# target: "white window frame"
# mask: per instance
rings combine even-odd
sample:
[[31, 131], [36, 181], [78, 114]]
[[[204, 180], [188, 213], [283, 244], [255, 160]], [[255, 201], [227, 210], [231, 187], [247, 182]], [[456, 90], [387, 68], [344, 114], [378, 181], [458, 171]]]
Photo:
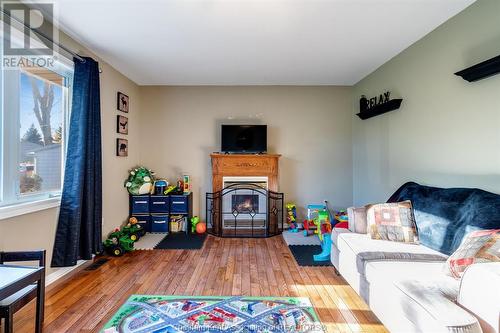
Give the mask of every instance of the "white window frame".
[[[19, 139], [20, 135], [18, 126], [3, 126], [10, 123], [19, 124], [19, 112], [9, 114], [3, 111], [11, 107], [19, 111], [19, 105], [7, 105], [7, 103], [19, 103], [19, 98], [4, 99], [4, 95], [19, 94], [18, 84], [5, 85], [6, 81], [13, 82], [19, 81], [20, 75], [20, 70], [3, 70], [3, 37], [0, 33], [0, 70], [2, 74], [0, 78], [0, 220], [60, 206], [62, 190], [29, 195], [19, 195]], [[63, 183], [66, 158], [68, 130], [70, 116], [73, 78], [73, 65], [71, 60], [60, 54], [54, 54], [56, 67], [50, 70], [64, 77], [64, 86], [68, 88], [63, 90], [63, 100], [65, 104], [63, 109], [62, 126], [63, 130], [62, 137], [61, 180], [61, 188]], [[0, 19], [0, 24], [4, 23]]]

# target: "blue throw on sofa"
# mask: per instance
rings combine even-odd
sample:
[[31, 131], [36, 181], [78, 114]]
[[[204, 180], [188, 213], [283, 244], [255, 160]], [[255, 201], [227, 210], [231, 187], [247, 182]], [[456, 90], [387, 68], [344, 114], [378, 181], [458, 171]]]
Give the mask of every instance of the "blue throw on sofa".
[[477, 189], [459, 188], [451, 188], [447, 189], [425, 186], [412, 182], [408, 182], [401, 187], [389, 198], [388, 202], [395, 202], [407, 200], [411, 201], [415, 212], [415, 216], [419, 237], [421, 244], [445, 254], [449, 255], [457, 249], [466, 235], [472, 231], [482, 229], [500, 229], [500, 195]]

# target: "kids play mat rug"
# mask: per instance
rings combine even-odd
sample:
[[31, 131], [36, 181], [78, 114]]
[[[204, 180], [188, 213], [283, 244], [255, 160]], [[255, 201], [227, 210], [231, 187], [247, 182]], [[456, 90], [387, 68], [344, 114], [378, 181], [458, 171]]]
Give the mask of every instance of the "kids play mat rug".
[[248, 333], [269, 332], [325, 332], [308, 298], [282, 297], [240, 297], [166, 296], [144, 295], [132, 295], [105, 326], [101, 332], [109, 333], [114, 332], [234, 332]]

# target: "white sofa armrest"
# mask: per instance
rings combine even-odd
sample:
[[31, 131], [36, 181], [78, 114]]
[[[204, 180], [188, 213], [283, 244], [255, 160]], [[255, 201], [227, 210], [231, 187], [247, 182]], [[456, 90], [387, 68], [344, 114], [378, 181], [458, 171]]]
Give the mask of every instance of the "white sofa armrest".
[[480, 263], [469, 266], [464, 273], [462, 277], [457, 301], [463, 307], [469, 311], [477, 317], [484, 333], [500, 333], [500, 262], [494, 262], [492, 263]]
[[355, 233], [366, 234], [367, 232], [367, 216], [365, 207], [349, 207], [347, 210], [348, 216], [348, 220], [349, 230]]

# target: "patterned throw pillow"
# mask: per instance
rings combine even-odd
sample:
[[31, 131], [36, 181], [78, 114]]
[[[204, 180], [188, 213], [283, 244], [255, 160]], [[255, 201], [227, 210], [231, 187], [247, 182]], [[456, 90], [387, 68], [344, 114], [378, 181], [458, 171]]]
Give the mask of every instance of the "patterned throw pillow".
[[451, 275], [456, 278], [460, 278], [467, 267], [475, 263], [490, 262], [500, 262], [500, 229], [496, 229], [494, 230], [480, 230], [469, 233], [461, 245], [447, 260], [447, 266]]
[[402, 202], [394, 203], [387, 203], [371, 205], [366, 206], [367, 210], [367, 214], [368, 232], [373, 239], [418, 244], [418, 239], [416, 225], [412, 207], [410, 200]]

